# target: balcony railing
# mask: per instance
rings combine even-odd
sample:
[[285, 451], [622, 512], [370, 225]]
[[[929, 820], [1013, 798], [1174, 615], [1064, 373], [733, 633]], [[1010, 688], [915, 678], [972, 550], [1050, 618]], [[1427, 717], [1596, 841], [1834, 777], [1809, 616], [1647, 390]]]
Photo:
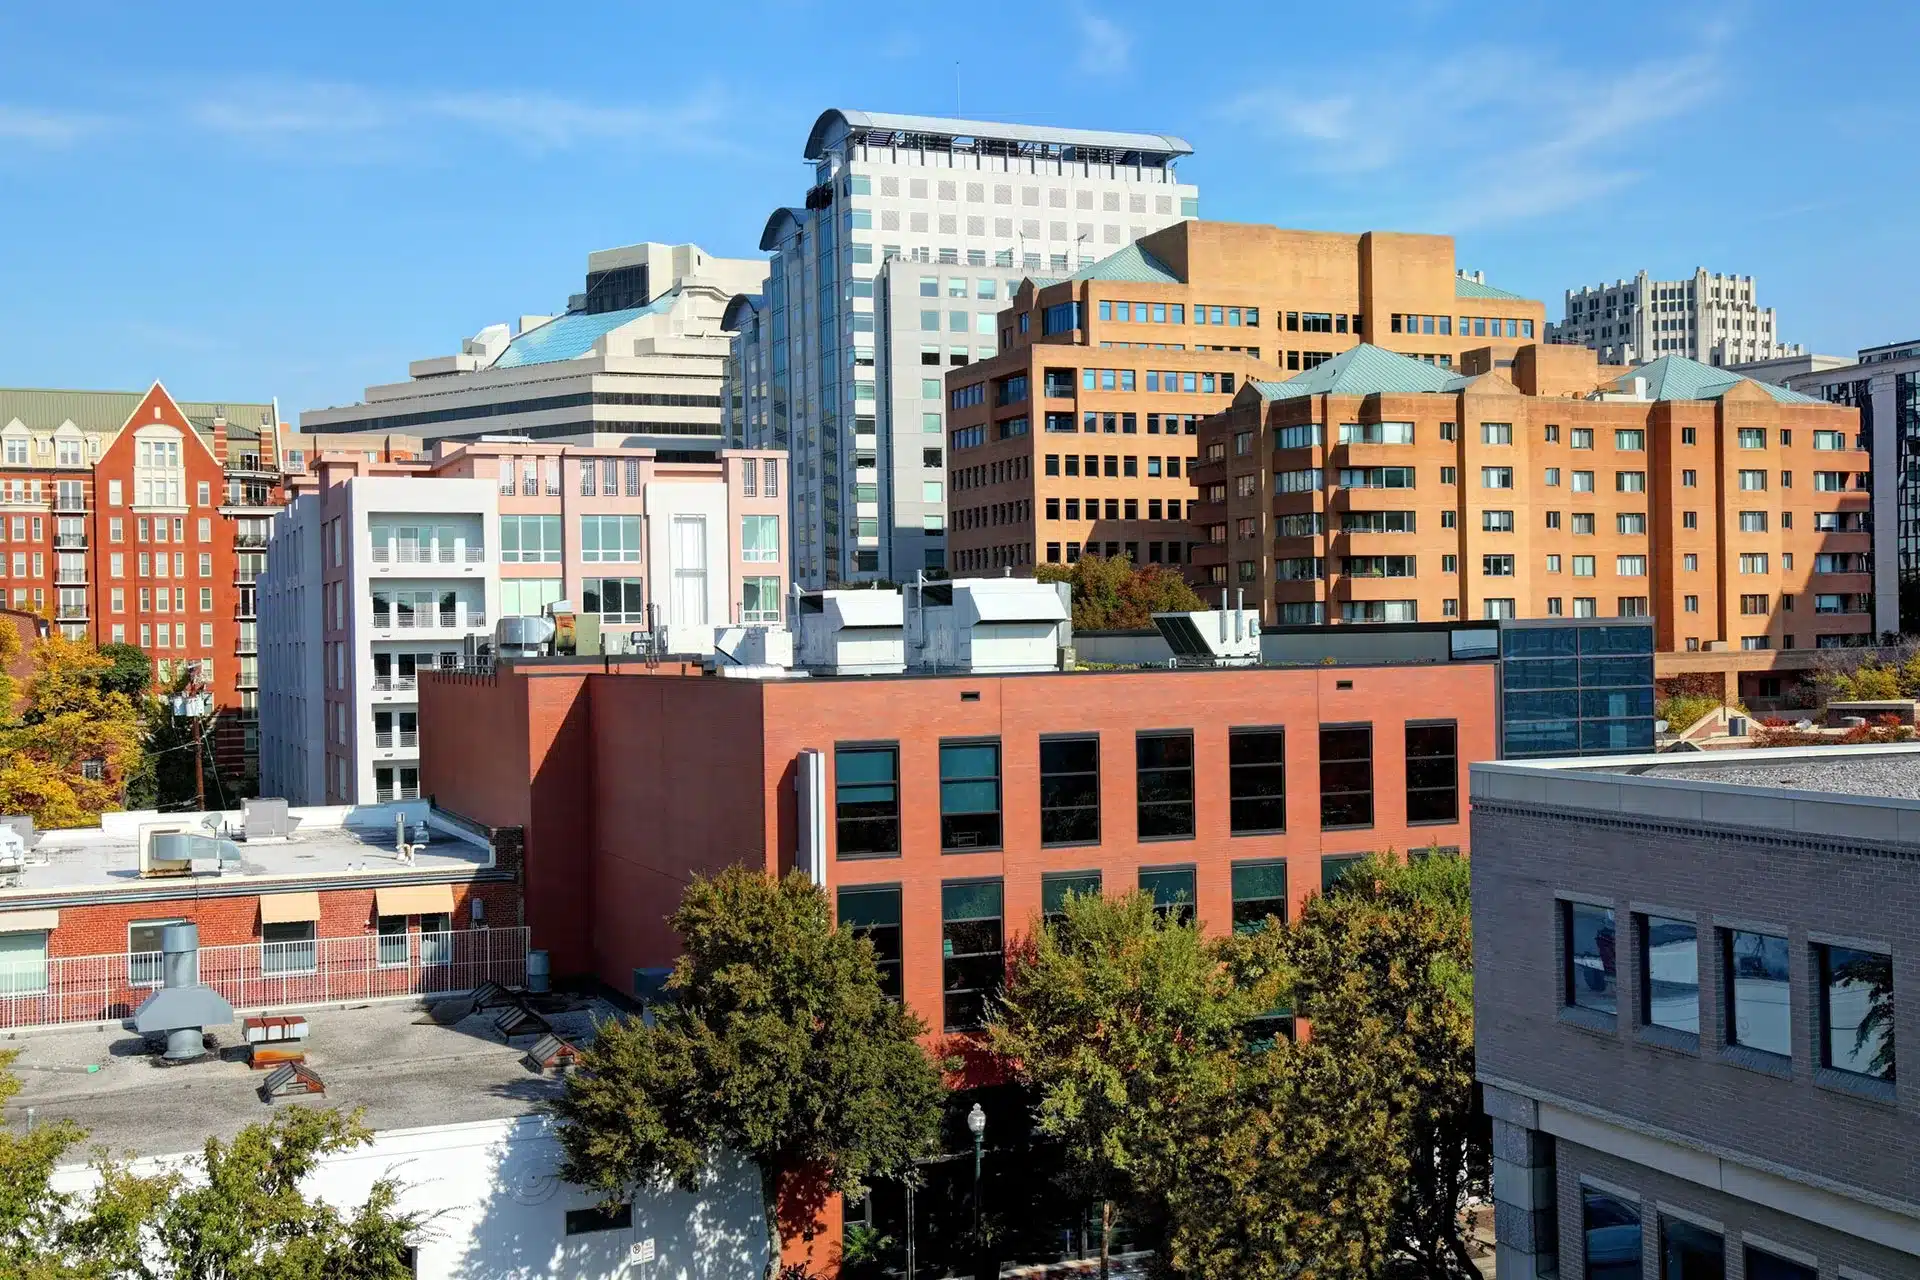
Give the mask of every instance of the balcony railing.
[[55, 549], [84, 550], [88, 544], [87, 536], [83, 533], [79, 534], [65, 533], [56, 533], [54, 540]]
[[64, 496], [57, 496], [54, 503], [54, 510], [58, 512], [79, 513], [85, 512], [87, 508], [84, 497]]
[[479, 563], [485, 560], [485, 547], [468, 544], [446, 544], [404, 545], [382, 543], [373, 545], [371, 555], [374, 563], [426, 564], [435, 563]]
[[268, 545], [269, 539], [267, 535], [255, 534], [235, 534], [235, 548], [241, 550], [254, 550], [265, 549]]
[[418, 748], [418, 735], [417, 730], [398, 730], [398, 748]]
[[[239, 1010], [280, 1009], [310, 1005], [468, 991], [490, 980], [507, 987], [525, 984], [528, 931], [524, 928], [496, 928], [399, 935], [363, 935], [288, 942], [202, 947], [198, 959], [199, 978]], [[160, 980], [159, 955], [149, 951], [0, 962], [0, 1030], [127, 1019]]]
[[405, 692], [414, 691], [417, 686], [417, 677], [410, 675], [374, 675], [372, 687], [375, 692]]
[[418, 785], [412, 786], [376, 788], [376, 802], [385, 803], [397, 800], [412, 800], [420, 798]]
[[84, 569], [61, 568], [56, 571], [56, 584], [65, 585], [83, 585], [89, 580]]
[[374, 734], [374, 746], [378, 749], [391, 749], [394, 745], [394, 732], [390, 730], [384, 731], [376, 730]]
[[486, 626], [486, 615], [480, 611], [467, 611], [463, 622], [457, 610], [416, 610], [410, 614], [376, 610], [372, 623], [378, 629], [418, 629], [467, 627], [477, 628]]
[[89, 617], [88, 608], [83, 605], [63, 605], [57, 607], [56, 620], [63, 621], [84, 621]]

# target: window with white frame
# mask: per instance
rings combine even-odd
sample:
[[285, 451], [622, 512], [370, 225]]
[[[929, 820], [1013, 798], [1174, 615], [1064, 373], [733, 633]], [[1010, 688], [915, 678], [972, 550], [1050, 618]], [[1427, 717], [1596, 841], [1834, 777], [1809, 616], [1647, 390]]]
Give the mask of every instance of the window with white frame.
[[581, 560], [586, 563], [615, 562], [638, 563], [642, 558], [640, 516], [582, 516], [581, 521]]
[[741, 559], [748, 562], [776, 562], [779, 558], [779, 518], [774, 515], [747, 515], [742, 518]]
[[742, 603], [741, 622], [746, 623], [779, 623], [781, 616], [781, 579], [771, 576], [746, 577], [742, 581]]
[[503, 563], [560, 563], [562, 559], [562, 521], [560, 516], [520, 515], [502, 515], [500, 519], [500, 558]]
[[676, 515], [672, 517], [670, 546], [673, 622], [681, 626], [702, 626], [708, 624], [707, 601], [707, 576], [706, 517], [702, 515]]
[[165, 428], [163, 433], [143, 434], [136, 439], [135, 504], [146, 506], [179, 506], [184, 504], [184, 482], [182, 458], [182, 444], [177, 432]]

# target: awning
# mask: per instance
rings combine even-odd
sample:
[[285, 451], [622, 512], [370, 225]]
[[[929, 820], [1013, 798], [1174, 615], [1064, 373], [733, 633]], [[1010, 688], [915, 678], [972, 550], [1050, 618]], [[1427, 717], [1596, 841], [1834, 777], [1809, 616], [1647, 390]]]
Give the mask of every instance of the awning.
[[452, 914], [454, 906], [452, 885], [442, 884], [376, 888], [376, 914], [383, 916], [398, 916], [436, 914]]
[[59, 926], [59, 909], [44, 909], [39, 910], [24, 910], [0, 912], [0, 933], [51, 931]]
[[310, 891], [265, 895], [260, 898], [261, 919], [263, 924], [316, 921], [321, 917], [318, 891]]

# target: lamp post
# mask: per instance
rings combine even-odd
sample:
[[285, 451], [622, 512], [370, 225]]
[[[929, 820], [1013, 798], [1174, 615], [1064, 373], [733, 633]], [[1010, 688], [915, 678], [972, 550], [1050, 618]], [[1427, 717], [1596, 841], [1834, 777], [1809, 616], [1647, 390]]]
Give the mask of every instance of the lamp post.
[[981, 1212], [981, 1184], [984, 1129], [986, 1125], [986, 1114], [977, 1101], [972, 1107], [966, 1118], [967, 1127], [973, 1137], [975, 1160], [974, 1200], [974, 1228], [976, 1237], [980, 1228]]

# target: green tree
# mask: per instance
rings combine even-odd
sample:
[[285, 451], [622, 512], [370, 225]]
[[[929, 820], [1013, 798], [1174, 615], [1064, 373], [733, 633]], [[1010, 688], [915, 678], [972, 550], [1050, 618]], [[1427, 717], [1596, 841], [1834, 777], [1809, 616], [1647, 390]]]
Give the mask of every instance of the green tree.
[[152, 696], [154, 683], [154, 665], [146, 652], [135, 645], [116, 641], [99, 647], [99, 654], [111, 664], [99, 674], [99, 683], [104, 691], [122, 693], [138, 706]]
[[1148, 894], [1134, 893], [1121, 898], [1069, 894], [1060, 921], [1033, 929], [1025, 945], [1014, 953], [1003, 998], [990, 1023], [989, 1042], [1037, 1097], [1037, 1128], [1063, 1142], [1070, 1192], [1101, 1207], [1101, 1275], [1108, 1274], [1115, 1205], [1152, 1198], [1174, 1179], [1186, 1155], [1185, 1136], [1232, 1091], [1248, 1022], [1277, 1001], [1278, 969], [1270, 968], [1255, 982], [1236, 980], [1254, 968], [1227, 966], [1222, 945], [1156, 911]]
[[1287, 932], [1286, 950], [1298, 1005], [1312, 1020], [1312, 1040], [1349, 1078], [1368, 1074], [1367, 1094], [1390, 1121], [1390, 1166], [1396, 1191], [1387, 1223], [1386, 1252], [1428, 1280], [1478, 1280], [1464, 1219], [1467, 1199], [1486, 1191], [1492, 1170], [1488, 1127], [1474, 1104], [1473, 968], [1468, 865], [1462, 858], [1437, 854], [1403, 863], [1388, 853], [1349, 871], [1331, 893], [1310, 900], [1297, 925]]
[[1084, 556], [1071, 565], [1041, 564], [1036, 568], [1039, 581], [1071, 583], [1072, 624], [1077, 631], [1119, 630], [1151, 627], [1152, 613], [1202, 610], [1206, 605], [1176, 572], [1158, 564], [1135, 567], [1125, 555], [1113, 558]]
[[787, 1227], [808, 1228], [830, 1192], [859, 1196], [872, 1179], [911, 1176], [913, 1159], [930, 1151], [937, 1137], [942, 1089], [939, 1068], [918, 1042], [924, 1025], [883, 993], [870, 941], [833, 926], [829, 898], [800, 872], [776, 881], [753, 869], [735, 867], [689, 885], [671, 922], [685, 946], [662, 1001], [647, 1019], [620, 1019], [602, 1025], [554, 1105], [567, 1179], [613, 1196], [638, 1188], [671, 1184], [695, 1190], [719, 1158], [733, 1154], [757, 1165], [770, 1243], [769, 1273], [778, 1267]]

